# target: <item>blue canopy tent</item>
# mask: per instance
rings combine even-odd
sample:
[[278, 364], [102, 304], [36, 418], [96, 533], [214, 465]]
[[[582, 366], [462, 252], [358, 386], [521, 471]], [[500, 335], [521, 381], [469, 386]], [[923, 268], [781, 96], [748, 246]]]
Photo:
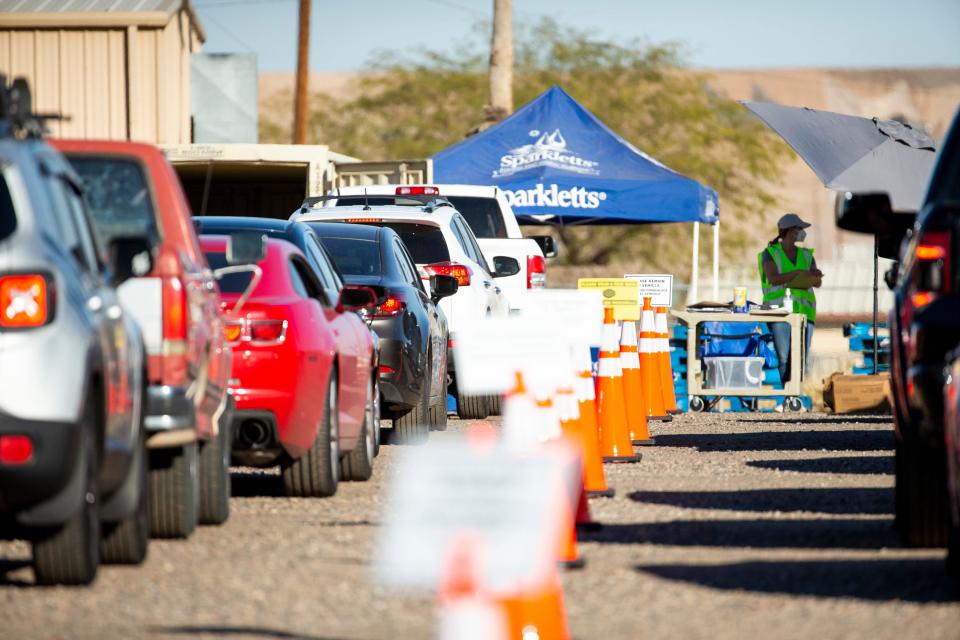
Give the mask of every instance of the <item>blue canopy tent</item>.
[[502, 189], [519, 221], [526, 224], [636, 224], [666, 222], [694, 222], [692, 295], [696, 299], [699, 246], [699, 223], [714, 224], [714, 297], [717, 293], [719, 238], [719, 215], [718, 196], [714, 190], [674, 171], [638, 149], [613, 131], [558, 86], [554, 86], [495, 126], [447, 148], [432, 157], [434, 180], [439, 183], [454, 184], [493, 185]]

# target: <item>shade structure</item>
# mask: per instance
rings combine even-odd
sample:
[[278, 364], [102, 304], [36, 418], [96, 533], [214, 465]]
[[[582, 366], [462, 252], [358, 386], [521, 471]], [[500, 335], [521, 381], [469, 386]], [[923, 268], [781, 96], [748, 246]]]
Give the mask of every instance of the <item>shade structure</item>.
[[810, 167], [826, 187], [833, 190], [858, 193], [885, 192], [890, 196], [892, 207], [898, 211], [916, 211], [919, 207], [935, 160], [934, 143], [926, 134], [898, 121], [866, 118], [831, 112], [769, 103], [744, 101], [743, 105], [756, 115], [787, 142]]
[[438, 183], [492, 185], [502, 188], [519, 220], [524, 223], [605, 224], [626, 224], [668, 222], [701, 222], [713, 224], [719, 221], [718, 197], [714, 190], [674, 171], [638, 149], [613, 131], [558, 86], [554, 86], [500, 123], [433, 156], [434, 178]]

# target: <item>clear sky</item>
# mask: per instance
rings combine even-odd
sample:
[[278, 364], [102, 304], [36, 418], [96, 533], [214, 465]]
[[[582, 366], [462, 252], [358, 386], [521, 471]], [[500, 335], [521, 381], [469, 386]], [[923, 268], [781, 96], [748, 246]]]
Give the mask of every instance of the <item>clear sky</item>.
[[[690, 65], [707, 68], [960, 66], [960, 0], [660, 0], [513, 0], [515, 23], [534, 23], [547, 14], [563, 24], [591, 32], [598, 38], [619, 41], [637, 38], [654, 43], [673, 41], [683, 43]], [[364, 67], [377, 50], [432, 49], [449, 50], [473, 36], [476, 24], [491, 17], [493, 0], [312, 0], [311, 71], [354, 70]], [[208, 36], [204, 52], [256, 52], [261, 71], [283, 71], [295, 68], [297, 0], [193, 0]]]

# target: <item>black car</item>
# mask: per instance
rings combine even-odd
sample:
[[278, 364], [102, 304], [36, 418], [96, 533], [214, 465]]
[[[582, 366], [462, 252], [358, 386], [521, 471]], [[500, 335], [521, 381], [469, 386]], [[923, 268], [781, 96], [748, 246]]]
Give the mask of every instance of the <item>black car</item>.
[[367, 322], [380, 338], [380, 384], [383, 414], [394, 420], [395, 436], [404, 441], [406, 431], [427, 423], [436, 430], [446, 429], [447, 413], [447, 321], [436, 302], [456, 292], [458, 285], [455, 277], [436, 275], [430, 278], [430, 296], [425, 289], [415, 263], [397, 233], [388, 227], [331, 223], [305, 223], [319, 236], [348, 284], [371, 286], [381, 295], [376, 312], [367, 316]]
[[891, 347], [891, 374], [896, 432], [896, 452], [895, 523], [903, 542], [909, 546], [946, 546], [949, 520], [945, 442], [943, 389], [947, 378], [948, 355], [960, 344], [960, 276], [957, 251], [960, 240], [960, 117], [959, 113], [941, 147], [921, 208], [916, 215], [893, 211], [887, 193], [848, 195], [838, 214], [839, 227], [856, 231], [872, 231], [880, 237], [879, 249], [900, 247], [893, 255], [900, 262], [886, 274], [886, 281], [895, 296], [889, 316]]

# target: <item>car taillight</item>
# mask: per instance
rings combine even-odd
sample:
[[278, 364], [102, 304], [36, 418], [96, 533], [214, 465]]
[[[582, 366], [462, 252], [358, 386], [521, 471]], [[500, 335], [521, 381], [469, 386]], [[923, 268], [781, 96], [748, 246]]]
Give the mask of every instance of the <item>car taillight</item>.
[[163, 279], [162, 289], [163, 307], [163, 340], [186, 340], [188, 331], [187, 327], [188, 323], [187, 293], [180, 277], [168, 277]]
[[929, 292], [918, 292], [912, 295], [911, 299], [914, 310], [920, 309], [930, 303], [936, 298], [936, 294]]
[[31, 328], [45, 325], [50, 319], [53, 299], [46, 278], [39, 274], [16, 275], [0, 276], [0, 327], [12, 329]]
[[914, 251], [918, 263], [915, 283], [920, 291], [930, 291], [942, 293], [950, 293], [951, 285], [951, 255], [950, 248], [951, 234], [946, 231], [926, 231], [921, 233]]
[[429, 275], [441, 275], [456, 277], [460, 287], [470, 286], [472, 272], [468, 266], [452, 262], [440, 262], [424, 265], [423, 268]]
[[434, 186], [398, 186], [395, 191], [395, 195], [432, 195], [436, 196], [441, 194], [438, 188]]
[[250, 341], [260, 343], [278, 343], [282, 341], [285, 335], [287, 324], [286, 320], [248, 320], [248, 329]]
[[545, 261], [542, 256], [534, 255], [527, 255], [527, 289], [538, 288], [544, 288], [546, 279], [545, 272]]
[[373, 317], [390, 317], [395, 316], [402, 312], [406, 306], [405, 302], [396, 297], [391, 295], [382, 303], [378, 306], [373, 314]]
[[34, 449], [32, 440], [28, 436], [22, 435], [5, 435], [0, 437], [0, 464], [7, 465], [17, 465], [29, 463], [33, 458]]
[[243, 323], [240, 321], [227, 321], [225, 324], [225, 337], [228, 342], [235, 342], [241, 339], [243, 329]]
[[395, 373], [395, 369], [387, 365], [385, 365], [381, 364], [380, 366], [379, 364], [379, 373], [382, 374], [391, 374]]

